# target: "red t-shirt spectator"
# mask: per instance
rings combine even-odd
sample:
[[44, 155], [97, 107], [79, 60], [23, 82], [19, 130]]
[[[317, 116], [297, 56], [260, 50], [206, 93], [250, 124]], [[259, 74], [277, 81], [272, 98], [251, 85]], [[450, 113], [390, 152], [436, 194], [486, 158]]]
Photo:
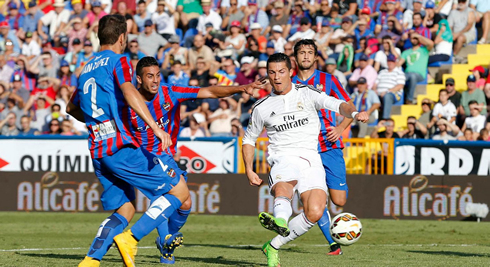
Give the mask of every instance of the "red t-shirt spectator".
[[[50, 97], [53, 101], [56, 100], [56, 92], [53, 87], [49, 87], [44, 89], [38, 88], [36, 87], [31, 93], [32, 96], [35, 96], [36, 100], [40, 95]], [[47, 100], [44, 108], [46, 108], [50, 106], [50, 105]], [[34, 102], [34, 106], [37, 110], [37, 104], [38, 103]]]

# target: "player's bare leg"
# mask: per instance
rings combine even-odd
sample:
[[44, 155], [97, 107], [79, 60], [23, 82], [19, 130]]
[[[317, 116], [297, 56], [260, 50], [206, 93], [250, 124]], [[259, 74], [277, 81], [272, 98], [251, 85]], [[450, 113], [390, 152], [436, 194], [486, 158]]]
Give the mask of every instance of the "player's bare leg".
[[330, 198], [335, 205], [341, 207], [342, 207], [346, 204], [347, 200], [347, 195], [345, 190], [343, 190], [329, 189], [329, 192]]

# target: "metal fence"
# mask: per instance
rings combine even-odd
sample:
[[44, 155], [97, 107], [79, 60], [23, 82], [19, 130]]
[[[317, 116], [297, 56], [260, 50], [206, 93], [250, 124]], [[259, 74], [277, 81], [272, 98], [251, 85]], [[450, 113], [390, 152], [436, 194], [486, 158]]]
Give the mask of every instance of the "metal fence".
[[[350, 139], [343, 139], [345, 148], [343, 150], [347, 174], [393, 174], [394, 154], [394, 139], [372, 139], [352, 138]], [[254, 168], [257, 173], [267, 173], [269, 170], [269, 166], [267, 162], [267, 155], [268, 138], [262, 137], [257, 139], [255, 150]], [[241, 153], [242, 139], [239, 139], [238, 168], [238, 173], [244, 173], [245, 170]]]

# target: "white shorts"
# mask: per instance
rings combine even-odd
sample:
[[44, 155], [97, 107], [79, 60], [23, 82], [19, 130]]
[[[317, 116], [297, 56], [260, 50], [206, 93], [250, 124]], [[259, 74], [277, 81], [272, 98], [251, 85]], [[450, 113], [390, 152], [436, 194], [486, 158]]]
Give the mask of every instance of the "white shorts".
[[269, 176], [269, 188], [272, 188], [277, 182], [284, 182], [297, 181], [297, 184], [294, 189], [300, 194], [306, 191], [314, 189], [319, 189], [324, 190], [327, 194], [326, 177], [325, 171], [320, 157], [317, 153], [315, 156], [304, 157], [296, 156], [288, 156], [290, 155], [275, 157], [270, 159], [271, 170]]

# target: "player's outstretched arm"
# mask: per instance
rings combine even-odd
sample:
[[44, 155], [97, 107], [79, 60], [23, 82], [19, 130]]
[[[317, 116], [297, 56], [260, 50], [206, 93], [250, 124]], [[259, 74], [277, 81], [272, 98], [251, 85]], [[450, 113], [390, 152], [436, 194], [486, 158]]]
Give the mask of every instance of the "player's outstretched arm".
[[357, 112], [356, 108], [351, 104], [344, 102], [339, 107], [340, 114], [346, 117], [346, 118], [350, 118], [355, 119], [361, 122], [365, 123], [369, 120], [369, 116], [366, 111], [361, 112]]
[[156, 137], [161, 140], [162, 146], [164, 150], [173, 144], [172, 143], [170, 135], [158, 127], [156, 123], [146, 105], [142, 96], [130, 82], [127, 82], [121, 85], [121, 89], [126, 100], [128, 104], [136, 113], [153, 131]]
[[242, 153], [245, 167], [245, 171], [248, 179], [251, 186], [259, 186], [261, 185], [263, 181], [259, 177], [254, 171], [253, 168], [253, 164], [255, 149], [255, 147], [251, 145], [247, 144], [243, 144], [242, 149]]
[[234, 94], [239, 93], [245, 92], [250, 95], [253, 95], [253, 91], [260, 89], [265, 88], [267, 81], [266, 79], [260, 79], [250, 84], [238, 86], [214, 86], [204, 87], [200, 89], [198, 93], [197, 98], [220, 98], [230, 96]]
[[81, 122], [85, 122], [85, 121], [82, 109], [71, 102], [69, 102], [66, 108], [67, 113], [74, 117], [77, 120]]

